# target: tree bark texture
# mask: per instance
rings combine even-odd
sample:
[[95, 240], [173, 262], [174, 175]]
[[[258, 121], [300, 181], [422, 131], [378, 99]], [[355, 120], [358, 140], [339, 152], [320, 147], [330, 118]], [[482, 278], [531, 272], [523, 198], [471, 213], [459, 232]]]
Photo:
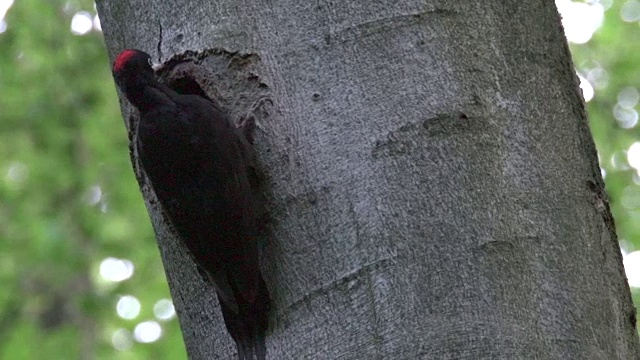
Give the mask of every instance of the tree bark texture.
[[[264, 271], [274, 302], [270, 334], [267, 340], [268, 359], [515, 359], [519, 358], [632, 359], [640, 357], [632, 302], [578, 83], [553, 0], [436, 1], [273, 1], [180, 1], [102, 0], [97, 3], [110, 58], [125, 48], [140, 48], [163, 62], [188, 50], [251, 58], [250, 76], [257, 76], [270, 101], [261, 111], [256, 139], [260, 161], [268, 176], [270, 234], [264, 257]], [[235, 349], [226, 333], [212, 289], [204, 284], [165, 223], [147, 181], [137, 173], [152, 218], [190, 359], [234, 359]], [[246, 105], [235, 105], [232, 85], [226, 84], [216, 96], [226, 100], [228, 110], [236, 115], [250, 112]], [[231, 61], [202, 63], [212, 73], [235, 73]], [[122, 113], [135, 124], [135, 116], [125, 101]]]

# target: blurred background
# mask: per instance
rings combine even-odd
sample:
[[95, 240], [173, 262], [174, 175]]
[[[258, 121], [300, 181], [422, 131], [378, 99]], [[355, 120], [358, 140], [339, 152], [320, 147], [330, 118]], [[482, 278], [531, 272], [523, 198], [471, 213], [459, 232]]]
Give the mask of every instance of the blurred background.
[[[0, 0], [0, 359], [187, 359], [150, 222], [130, 165], [127, 138], [94, 4], [89, 0]], [[589, 112], [592, 131], [599, 151], [600, 161], [618, 230], [625, 266], [636, 304], [640, 303], [640, 248], [640, 135], [637, 125], [640, 94], [640, 0], [569, 1], [557, 0]]]

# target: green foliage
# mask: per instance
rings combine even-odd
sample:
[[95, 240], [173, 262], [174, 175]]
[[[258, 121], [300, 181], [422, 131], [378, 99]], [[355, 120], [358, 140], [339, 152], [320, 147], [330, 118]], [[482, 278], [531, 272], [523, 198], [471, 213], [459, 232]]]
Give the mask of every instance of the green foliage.
[[[640, 74], [638, 70], [640, 62], [640, 29], [637, 22], [623, 22], [621, 15], [625, 1], [615, 1], [605, 13], [604, 23], [589, 42], [583, 45], [575, 45], [571, 47], [574, 60], [578, 73], [590, 79], [596, 86], [594, 98], [587, 105], [591, 128], [600, 158], [600, 165], [605, 173], [606, 189], [610, 199], [611, 209], [615, 219], [617, 231], [623, 249], [627, 252], [640, 250], [640, 178], [638, 170], [629, 166], [627, 149], [635, 142], [640, 141], [637, 125], [628, 129], [624, 128], [614, 115], [614, 109], [618, 103], [620, 93], [626, 89], [633, 88], [637, 90], [640, 85]], [[636, 288], [631, 288], [635, 304], [640, 304], [640, 291]], [[604, 70], [605, 76], [598, 76], [599, 69]], [[629, 268], [627, 270], [630, 279], [634, 277]], [[638, 111], [638, 103], [632, 108]]]
[[[158, 300], [170, 297], [154, 236], [130, 163], [127, 137], [101, 33], [93, 31], [83, 36], [74, 35], [70, 30], [71, 19], [77, 11], [84, 10], [94, 15], [93, 2], [19, 0], [15, 3], [6, 16], [8, 27], [0, 36], [0, 166], [0, 331], [0, 359], [67, 359], [90, 358], [119, 359], [178, 359], [186, 357], [177, 320], [160, 321], [154, 318], [153, 306]], [[112, 344], [112, 335], [120, 328], [132, 333], [137, 323], [154, 319], [162, 325], [163, 335], [157, 342], [146, 344], [133, 342], [129, 350], [117, 351]], [[134, 276], [121, 282], [107, 282], [99, 276], [100, 262], [107, 257], [129, 259], [135, 266]], [[117, 316], [116, 305], [122, 295], [134, 295], [141, 304], [140, 314], [131, 321]]]

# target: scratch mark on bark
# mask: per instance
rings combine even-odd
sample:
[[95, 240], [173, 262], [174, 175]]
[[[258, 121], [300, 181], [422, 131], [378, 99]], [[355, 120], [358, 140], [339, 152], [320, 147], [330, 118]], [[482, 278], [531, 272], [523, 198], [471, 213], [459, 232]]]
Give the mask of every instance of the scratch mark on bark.
[[459, 11], [452, 9], [437, 8], [439, 9], [427, 9], [422, 11], [391, 16], [367, 20], [359, 23], [340, 27], [331, 31], [325, 35], [325, 41], [330, 45], [329, 39], [342, 37], [346, 34], [356, 32], [369, 34], [381, 32], [391, 28], [395, 28], [419, 21], [424, 21], [424, 19], [429, 19], [435, 16], [442, 17], [453, 17], [458, 15]]
[[330, 292], [331, 289], [342, 284], [344, 284], [351, 280], [359, 279], [363, 273], [370, 273], [371, 270], [386, 266], [393, 265], [398, 255], [393, 255], [391, 256], [379, 259], [365, 265], [359, 268], [349, 272], [330, 282], [321, 285], [311, 290], [291, 303], [284, 307], [278, 312], [277, 317], [280, 318], [287, 313], [291, 313], [291, 310], [296, 308], [303, 304], [307, 304], [311, 299], [315, 298], [319, 295]]
[[162, 62], [162, 51], [163, 33], [163, 29], [160, 21], [158, 21], [159, 31], [159, 39], [157, 44], [158, 62]]

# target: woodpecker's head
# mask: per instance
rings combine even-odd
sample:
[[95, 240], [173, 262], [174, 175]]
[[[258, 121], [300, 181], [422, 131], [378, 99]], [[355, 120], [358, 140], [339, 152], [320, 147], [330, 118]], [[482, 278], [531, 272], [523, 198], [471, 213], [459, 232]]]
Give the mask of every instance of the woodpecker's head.
[[141, 84], [146, 81], [154, 79], [154, 69], [159, 68], [159, 65], [155, 65], [152, 63], [151, 58], [148, 54], [142, 51], [134, 49], [128, 49], [121, 52], [114, 61], [112, 69], [113, 75], [117, 85], [123, 90], [131, 86], [135, 86], [137, 84]]

